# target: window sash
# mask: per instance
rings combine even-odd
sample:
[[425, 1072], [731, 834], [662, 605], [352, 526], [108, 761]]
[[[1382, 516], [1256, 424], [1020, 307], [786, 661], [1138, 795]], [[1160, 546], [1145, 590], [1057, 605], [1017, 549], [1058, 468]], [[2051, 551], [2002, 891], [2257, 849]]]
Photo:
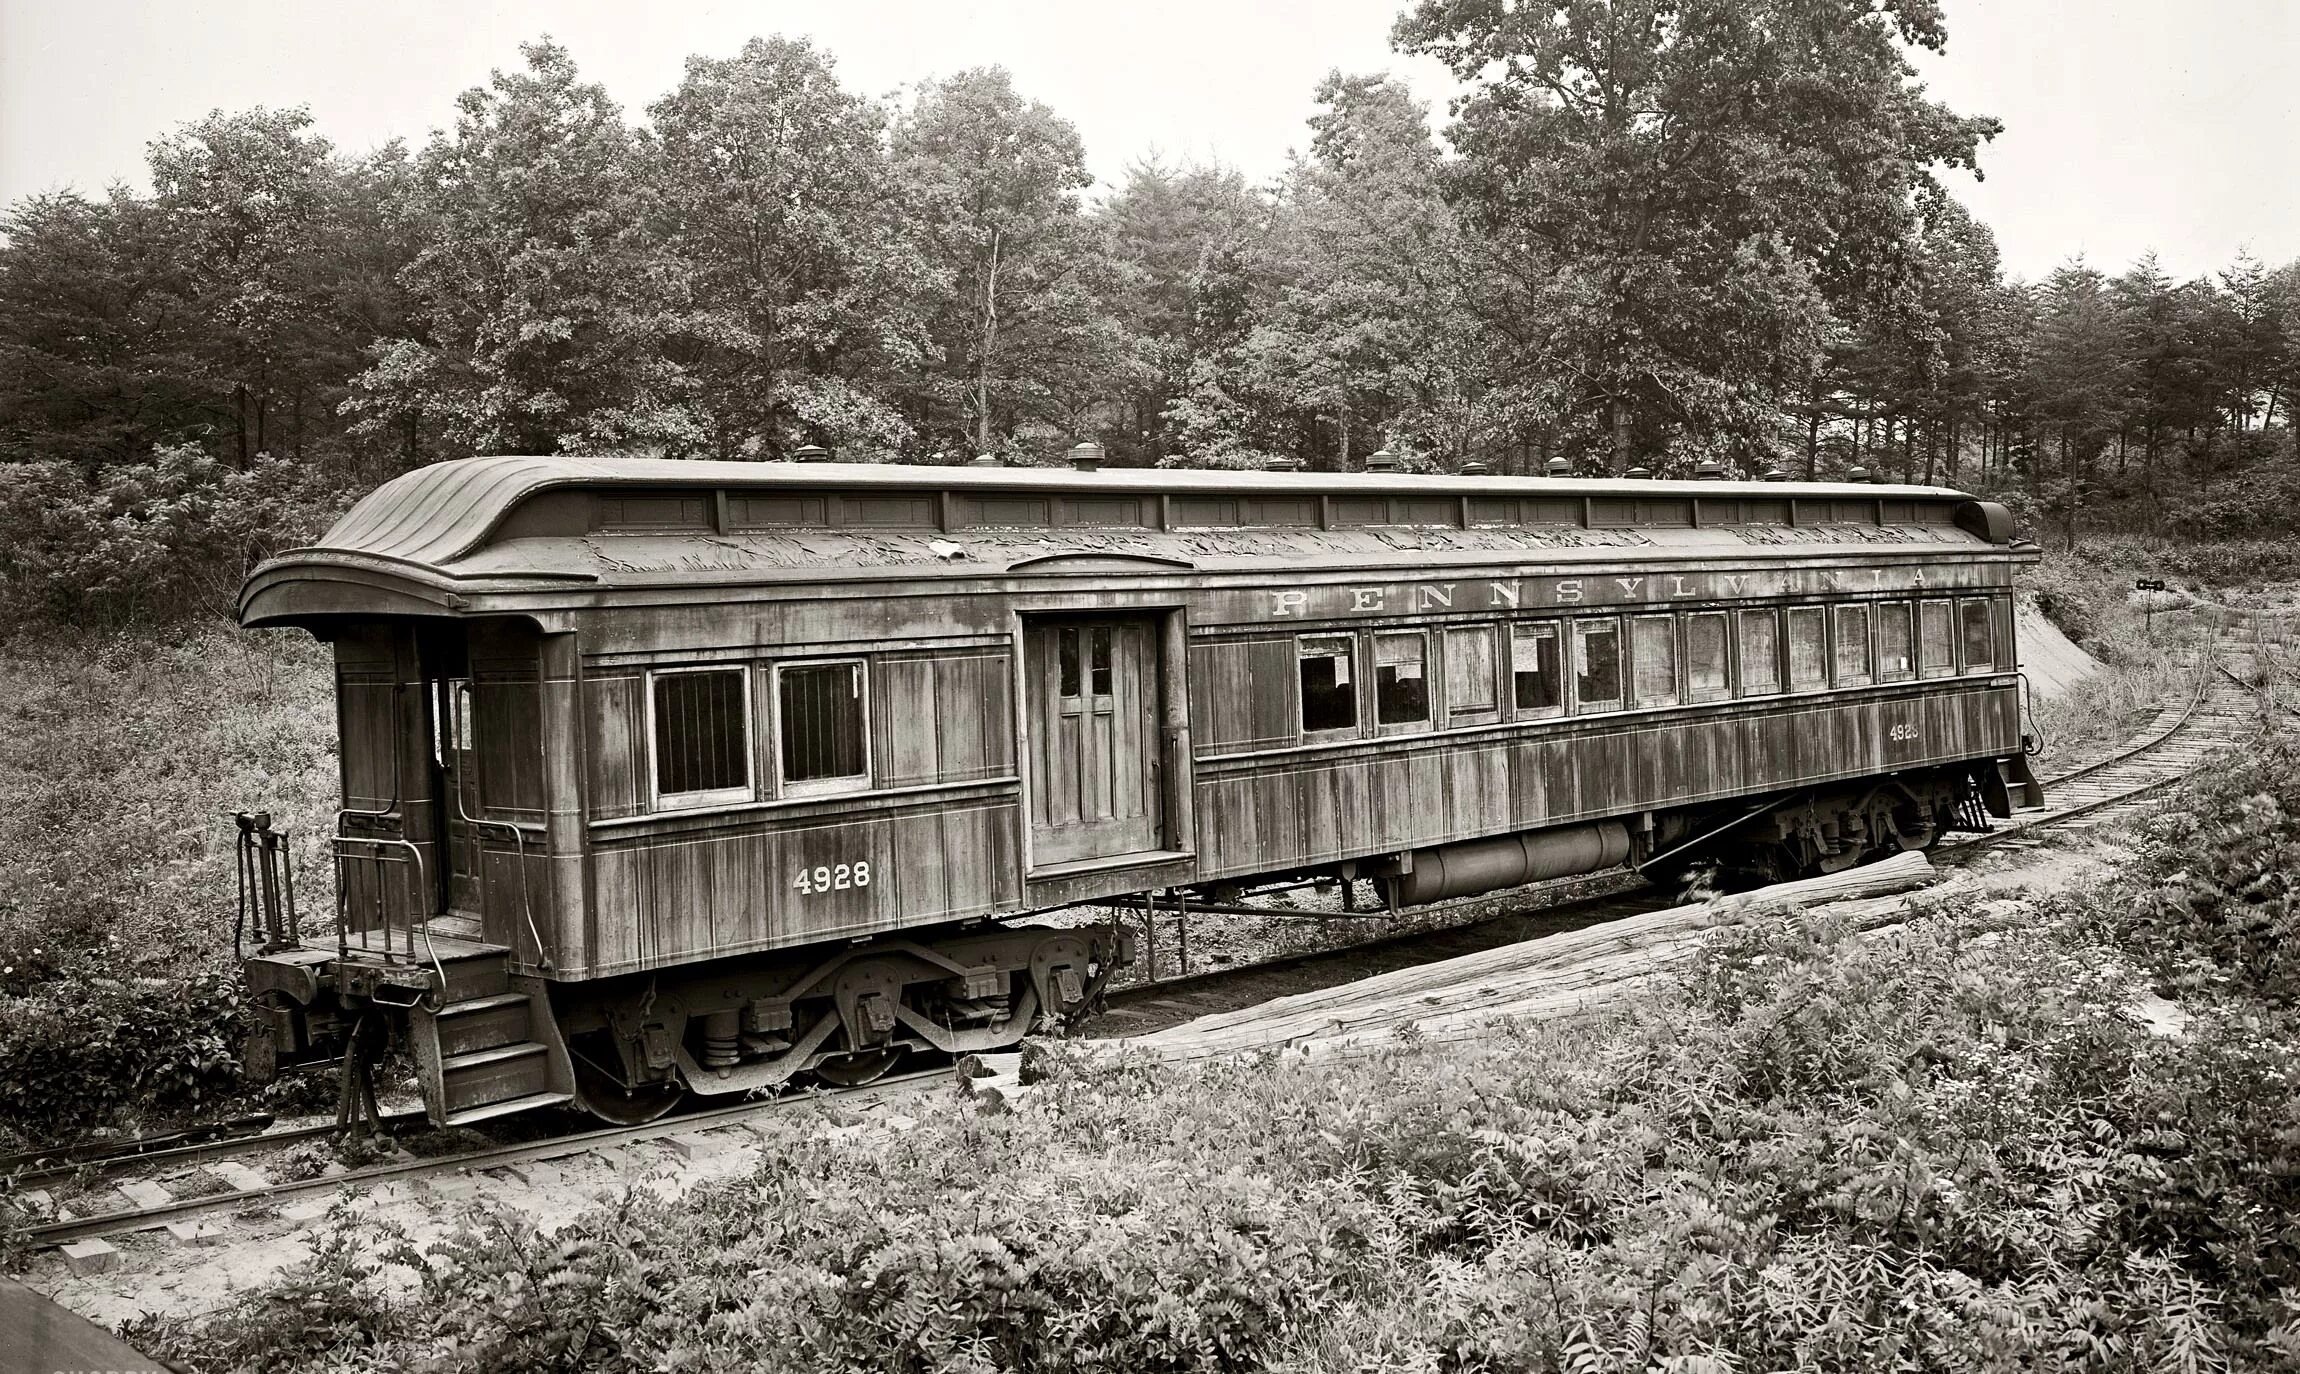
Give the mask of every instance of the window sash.
[[1994, 627], [1991, 607], [1986, 599], [1975, 598], [1961, 601], [1959, 605], [1962, 661], [1965, 671], [1991, 671], [1995, 668]]
[[776, 665], [777, 761], [783, 792], [793, 795], [852, 790], [870, 785], [871, 761], [867, 665], [861, 659], [792, 661]]
[[1489, 625], [1471, 628], [1448, 630], [1445, 640], [1448, 715], [1453, 717], [1497, 713], [1499, 709], [1498, 669], [1496, 650], [1496, 630]]
[[1826, 634], [1826, 613], [1823, 607], [1792, 607], [1787, 612], [1789, 651], [1789, 684], [1792, 689], [1826, 687], [1828, 683], [1828, 658]]
[[753, 799], [750, 718], [750, 674], [746, 668], [715, 668], [652, 670], [646, 685], [649, 789], [656, 808], [677, 808]]
[[1667, 615], [1644, 615], [1631, 618], [1631, 667], [1635, 704], [1641, 707], [1673, 705], [1680, 701], [1677, 674], [1677, 631], [1674, 617]]
[[1511, 689], [1515, 715], [1520, 718], [1560, 715], [1564, 708], [1564, 688], [1559, 626], [1555, 621], [1514, 627], [1512, 637]]
[[1616, 617], [1577, 619], [1572, 622], [1576, 705], [1578, 711], [1595, 711], [1619, 709], [1623, 703], [1620, 624]]
[[1322, 734], [1357, 728], [1356, 689], [1353, 672], [1355, 643], [1352, 635], [1343, 635], [1305, 635], [1297, 638], [1297, 669], [1301, 726], [1304, 734]]
[[1935, 677], [1953, 675], [1957, 669], [1954, 619], [1950, 602], [1943, 600], [1925, 600], [1918, 604], [1918, 660], [1920, 676]]
[[1867, 605], [1842, 605], [1835, 608], [1835, 635], [1834, 648], [1835, 680], [1838, 686], [1865, 685], [1871, 681], [1871, 645], [1869, 631], [1869, 611]]
[[1778, 612], [1768, 609], [1740, 612], [1740, 642], [1741, 696], [1775, 695], [1783, 689], [1780, 655], [1780, 624]]
[[1905, 681], [1915, 677], [1915, 659], [1911, 605], [1907, 602], [1888, 602], [1877, 605], [1875, 617], [1877, 649], [1876, 677], [1879, 682]]
[[1374, 639], [1376, 670], [1376, 718], [1378, 726], [1425, 725], [1431, 720], [1427, 670], [1427, 636], [1420, 632], [1375, 634]]
[[1724, 699], [1731, 696], [1730, 661], [1727, 618], [1723, 612], [1699, 612], [1685, 616], [1687, 693], [1690, 700], [1698, 702]]

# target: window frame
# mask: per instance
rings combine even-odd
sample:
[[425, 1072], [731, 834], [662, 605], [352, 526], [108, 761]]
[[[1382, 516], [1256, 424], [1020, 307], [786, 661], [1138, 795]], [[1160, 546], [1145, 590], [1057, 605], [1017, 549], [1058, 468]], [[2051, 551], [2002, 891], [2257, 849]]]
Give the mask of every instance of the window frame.
[[[1995, 598], [1987, 596], [1958, 597], [1955, 626], [1956, 655], [1960, 673], [1993, 673], [1999, 671], [1997, 648], [1999, 639], [1995, 602]], [[1975, 664], [1968, 657], [1969, 638], [1966, 627], [1969, 610], [1977, 606], [1987, 627], [1990, 643], [1990, 658], [1986, 662]]]
[[[1876, 674], [1876, 659], [1870, 602], [1836, 602], [1829, 608], [1828, 663], [1830, 684], [1838, 688], [1874, 685]], [[1861, 669], [1856, 673], [1846, 673], [1843, 653], [1848, 646], [1845, 621], [1849, 615], [1859, 615], [1861, 623], [1860, 637]]]
[[[1317, 742], [1359, 737], [1365, 725], [1361, 687], [1363, 679], [1359, 663], [1361, 635], [1351, 629], [1335, 630], [1301, 630], [1293, 635], [1293, 659], [1295, 670], [1291, 677], [1296, 699], [1297, 737], [1304, 742]], [[1301, 679], [1301, 665], [1309, 656], [1304, 651], [1306, 643], [1312, 640], [1335, 640], [1347, 645], [1344, 656], [1349, 666], [1352, 718], [1347, 725], [1312, 729], [1306, 718], [1307, 698]]]
[[[1891, 599], [1873, 603], [1871, 618], [1872, 644], [1872, 681], [1879, 684], [1894, 684], [1916, 680], [1919, 675], [1920, 658], [1918, 648], [1919, 630], [1916, 605], [1912, 600]], [[1903, 613], [1907, 636], [1906, 641], [1907, 669], [1888, 676], [1885, 659], [1884, 620], [1888, 611], [1896, 608]]]
[[[1782, 616], [1783, 668], [1783, 689], [1785, 693], [1828, 691], [1831, 686], [1834, 661], [1834, 646], [1830, 631], [1833, 618], [1828, 604], [1805, 604], [1784, 607]], [[1796, 680], [1796, 653], [1794, 623], [1799, 613], [1809, 613], [1817, 618], [1821, 628], [1819, 648], [1818, 678], [1802, 684]]]
[[[1914, 646], [1918, 680], [1949, 677], [1957, 675], [1960, 650], [1960, 630], [1955, 598], [1932, 597], [1917, 599]], [[1947, 621], [1945, 643], [1946, 652], [1945, 661], [1936, 663], [1926, 647], [1923, 619], [1926, 606], [1940, 606]]]
[[[1565, 675], [1571, 686], [1571, 714], [1576, 715], [1618, 712], [1628, 709], [1630, 694], [1629, 669], [1629, 649], [1624, 632], [1623, 616], [1618, 613], [1571, 617], [1562, 623], [1571, 627], [1567, 632], [1571, 653], [1563, 657]], [[1609, 625], [1615, 640], [1616, 695], [1593, 703], [1584, 700], [1581, 693], [1582, 663], [1582, 625]]]
[[[683, 811], [757, 801], [759, 794], [760, 771], [757, 762], [756, 710], [752, 698], [754, 675], [750, 664], [705, 663], [646, 668], [643, 696], [643, 725], [647, 756], [646, 775], [648, 811]], [[662, 792], [657, 722], [656, 683], [663, 678], [709, 674], [732, 674], [739, 678], [743, 737], [740, 753], [746, 778], [742, 786], [671, 793]]]
[[[770, 667], [769, 697], [772, 722], [771, 748], [775, 781], [780, 797], [810, 797], [871, 791], [875, 780], [875, 760], [870, 662], [866, 656], [847, 654], [776, 660]], [[786, 669], [835, 666], [852, 665], [858, 669], [856, 685], [861, 753], [861, 772], [832, 778], [793, 780], [787, 774], [783, 743], [783, 707], [781, 687]]]
[[[1733, 699], [1737, 693], [1734, 618], [1726, 609], [1720, 607], [1686, 612], [1681, 615], [1681, 675], [1683, 687], [1682, 698], [1686, 704], [1702, 704]], [[1719, 620], [1721, 654], [1718, 664], [1725, 679], [1722, 688], [1696, 689], [1693, 677], [1693, 623], [1696, 619], [1712, 616]]]
[[[1675, 613], [1650, 611], [1632, 613], [1627, 616], [1629, 628], [1624, 689], [1627, 709], [1665, 709], [1684, 705], [1686, 700], [1684, 664], [1682, 650], [1682, 630]], [[1644, 656], [1639, 646], [1638, 626], [1660, 622], [1665, 628], [1664, 641], [1668, 647], [1671, 671], [1666, 700], [1647, 701], [1638, 683]]]
[[[1732, 655], [1735, 669], [1734, 696], [1742, 699], [1783, 695], [1788, 691], [1782, 609], [1776, 606], [1738, 608], [1732, 623], [1733, 638]], [[1771, 685], [1763, 690], [1751, 690], [1746, 665], [1748, 660], [1745, 620], [1752, 616], [1765, 616], [1772, 625]]]
[[[1564, 717], [1572, 713], [1571, 664], [1568, 647], [1570, 640], [1569, 617], [1540, 617], [1509, 621], [1507, 641], [1509, 656], [1505, 672], [1506, 688], [1504, 694], [1512, 720], [1544, 720]], [[1555, 652], [1556, 679], [1556, 704], [1546, 707], [1520, 705], [1516, 698], [1516, 645], [1521, 635], [1538, 643], [1543, 629], [1547, 630]]]
[[[1432, 650], [1430, 630], [1425, 627], [1409, 627], [1368, 630], [1366, 637], [1367, 660], [1372, 666], [1372, 724], [1377, 736], [1428, 731], [1435, 728], [1438, 705], [1431, 687]], [[1416, 638], [1422, 644], [1420, 661], [1424, 696], [1423, 714], [1420, 718], [1392, 722], [1382, 719], [1380, 674], [1383, 666], [1380, 657], [1381, 641], [1390, 638]]]
[[[1498, 622], [1478, 622], [1473, 624], [1445, 626], [1442, 632], [1442, 645], [1445, 692], [1445, 720], [1448, 725], [1495, 723], [1502, 718], [1504, 695], [1515, 695], [1503, 691], [1500, 653], [1502, 624]], [[1482, 636], [1488, 648], [1486, 686], [1490, 699], [1488, 704], [1457, 707], [1453, 699], [1455, 682], [1455, 645], [1457, 638]]]

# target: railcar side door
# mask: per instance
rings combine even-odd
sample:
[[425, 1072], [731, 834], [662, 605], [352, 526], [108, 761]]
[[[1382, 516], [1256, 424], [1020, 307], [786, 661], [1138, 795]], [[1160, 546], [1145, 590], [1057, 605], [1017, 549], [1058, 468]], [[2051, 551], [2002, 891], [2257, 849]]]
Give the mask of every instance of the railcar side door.
[[1039, 867], [1152, 852], [1159, 848], [1161, 825], [1158, 713], [1158, 634], [1156, 622], [1145, 618], [1034, 619], [1026, 623], [1025, 670], [1030, 736], [1032, 860]]

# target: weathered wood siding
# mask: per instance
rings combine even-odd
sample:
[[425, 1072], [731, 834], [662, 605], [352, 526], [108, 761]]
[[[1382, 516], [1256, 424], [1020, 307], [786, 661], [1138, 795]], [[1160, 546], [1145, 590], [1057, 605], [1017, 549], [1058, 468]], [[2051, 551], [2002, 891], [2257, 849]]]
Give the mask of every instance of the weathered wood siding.
[[[1405, 736], [1222, 758], [1200, 756], [1197, 784], [1201, 873], [1208, 877], [1248, 875], [1295, 863], [1316, 863], [1651, 808], [1666, 807], [2008, 752], [2019, 748], [2016, 691], [1977, 680], [1877, 689], [1849, 699], [1772, 699]], [[1897, 741], [1894, 726], [1915, 728]]]

